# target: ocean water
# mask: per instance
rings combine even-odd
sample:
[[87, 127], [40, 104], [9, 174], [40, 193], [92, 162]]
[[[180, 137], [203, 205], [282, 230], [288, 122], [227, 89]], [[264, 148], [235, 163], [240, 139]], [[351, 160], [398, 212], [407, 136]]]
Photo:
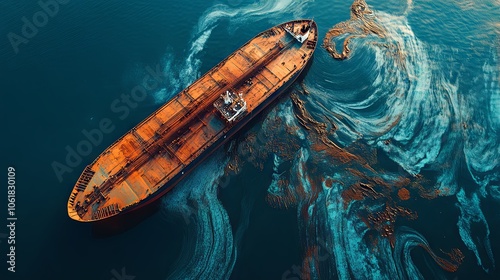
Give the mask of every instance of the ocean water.
[[[500, 2], [496, 0], [461, 0], [449, 1], [411, 0], [367, 1], [370, 12], [364, 19], [382, 30], [382, 34], [364, 33], [360, 18], [345, 23], [352, 27], [333, 39], [340, 52], [343, 41], [350, 36], [350, 58], [336, 61], [324, 48], [318, 47], [307, 75], [275, 104], [163, 198], [156, 209], [130, 225], [107, 234], [88, 224], [75, 223], [66, 216], [66, 202], [73, 186], [86, 164], [92, 162], [106, 147], [166, 101], [259, 32], [283, 22], [298, 18], [312, 18], [318, 23], [321, 43], [326, 33], [338, 23], [349, 21], [352, 1], [293, 0], [142, 1], [16, 1], [8, 0], [0, 2], [0, 80], [2, 125], [1, 158], [3, 185], [0, 195], [2, 219], [0, 233], [1, 279], [464, 279], [499, 279], [500, 187]], [[8, 178], [8, 167], [15, 168], [15, 273], [8, 271]], [[85, 134], [101, 128], [103, 120], [111, 123], [112, 128], [88, 146]], [[147, 86], [147, 96], [129, 104], [124, 98], [138, 85]], [[79, 157], [67, 156], [71, 151], [79, 151]]]

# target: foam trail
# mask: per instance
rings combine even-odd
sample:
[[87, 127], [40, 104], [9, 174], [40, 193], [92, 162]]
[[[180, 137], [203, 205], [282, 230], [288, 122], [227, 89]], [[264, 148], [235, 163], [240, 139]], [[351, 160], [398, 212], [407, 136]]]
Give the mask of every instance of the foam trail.
[[[449, 127], [451, 111], [448, 95], [456, 93], [456, 88], [446, 82], [443, 78], [437, 79], [433, 77], [432, 66], [423, 43], [416, 38], [406, 19], [396, 18], [386, 14], [379, 16], [383, 26], [387, 28], [389, 37], [396, 41], [407, 54], [404, 62], [408, 84], [408, 90], [404, 96], [405, 102], [400, 109], [400, 122], [381, 139], [393, 139], [394, 144], [385, 145], [382, 141], [378, 140], [377, 145], [384, 150], [404, 168], [412, 174], [418, 174], [421, 168], [435, 160], [441, 148], [441, 138]], [[442, 86], [437, 88], [433, 86], [435, 84]], [[394, 103], [392, 96], [389, 101]], [[388, 107], [393, 107], [391, 103]]]
[[[368, 247], [364, 238], [368, 231], [367, 227], [361, 220], [357, 218], [356, 211], [357, 205], [351, 205], [346, 209], [344, 209], [344, 203], [341, 195], [341, 191], [344, 187], [339, 183], [335, 183], [332, 187], [326, 187], [323, 183], [323, 189], [326, 190], [326, 200], [325, 202], [327, 214], [326, 218], [328, 231], [332, 238], [330, 243], [334, 256], [334, 260], [339, 279], [350, 279], [352, 275], [358, 276], [362, 275], [368, 279], [391, 279], [391, 275], [390, 271], [395, 272], [394, 264], [390, 262], [390, 259], [381, 258], [384, 262], [379, 262], [378, 258]], [[378, 249], [382, 253], [390, 255], [390, 244], [384, 240], [379, 240]]]
[[[461, 131], [455, 128], [461, 117], [457, 112], [461, 110], [458, 94], [458, 78], [453, 82], [447, 79], [429, 53], [429, 47], [416, 37], [406, 17], [413, 7], [413, 1], [408, 1], [404, 16], [397, 16], [375, 11], [373, 15], [375, 24], [369, 27], [380, 26], [384, 36], [362, 36], [351, 42], [352, 46], [374, 55], [374, 60], [353, 56], [349, 58], [362, 60], [350, 64], [360, 68], [353, 70], [353, 76], [361, 68], [371, 76], [367, 85], [363, 85], [365, 76], [352, 78], [352, 83], [361, 82], [359, 89], [334, 97], [326, 86], [322, 86], [323, 81], [307, 85], [311, 93], [307, 98], [321, 104], [321, 108], [314, 108], [316, 116], [332, 116], [340, 122], [336, 137], [341, 133], [351, 138], [351, 143], [361, 138], [368, 143], [385, 151], [387, 155], [411, 174], [417, 174], [427, 166], [435, 167], [450, 166], [438, 174], [439, 185], [432, 187], [440, 189], [442, 195], [453, 195], [458, 191], [458, 185], [449, 185], [456, 180], [455, 175], [459, 165], [448, 156], [461, 148]], [[327, 271], [335, 270], [339, 279], [349, 279], [353, 277], [363, 277], [371, 279], [392, 279], [396, 276], [407, 279], [424, 278], [412, 261], [410, 251], [416, 246], [424, 248], [441, 267], [449, 272], [458, 269], [459, 262], [445, 260], [433, 253], [426, 240], [416, 231], [399, 230], [395, 237], [401, 258], [394, 259], [390, 241], [374, 234], [358, 216], [362, 213], [379, 213], [385, 209], [385, 201], [376, 199], [372, 204], [366, 201], [353, 201], [346, 205], [342, 195], [344, 188], [354, 183], [352, 174], [335, 168], [323, 167], [331, 173], [329, 184], [323, 183], [323, 190], [318, 192], [314, 182], [322, 174], [311, 174], [308, 162], [321, 162], [321, 155], [303, 147], [291, 169], [290, 186], [298, 200], [299, 228], [306, 237], [306, 242], [311, 249], [320, 238], [325, 238], [325, 244], [334, 256]], [[315, 271], [322, 264], [306, 262], [312, 276], [324, 275]], [[331, 79], [340, 78], [341, 74], [330, 74]], [[442, 277], [441, 271], [433, 271], [436, 277]], [[306, 160], [300, 160], [304, 155], [307, 150]], [[461, 252], [454, 256], [459, 259]]]
[[162, 203], [165, 214], [169, 216], [182, 216], [188, 228], [188, 232], [181, 255], [178, 260], [179, 264], [169, 277], [169, 279], [229, 279], [236, 259], [236, 248], [234, 244], [232, 231], [228, 215], [217, 197], [218, 181], [224, 173], [224, 169], [228, 160], [224, 158], [222, 151], [215, 154], [212, 158], [201, 165], [175, 188], [169, 195], [164, 197]]
[[406, 16], [412, 11], [413, 7], [413, 0], [407, 0], [407, 7], [404, 13], [404, 16]]
[[298, 153], [298, 161], [296, 165], [297, 167], [295, 174], [297, 175], [296, 179], [298, 183], [295, 188], [299, 187], [304, 194], [304, 198], [309, 195], [311, 194], [311, 182], [307, 173], [305, 169], [306, 163], [309, 158], [310, 153], [307, 149], [303, 148], [302, 147]]
[[290, 128], [297, 137], [302, 140], [305, 140], [306, 137], [304, 133], [300, 128], [299, 130], [299, 125], [298, 121], [293, 112], [293, 105], [291, 101], [287, 101], [287, 102], [280, 103], [276, 108], [276, 109], [272, 111], [269, 117], [272, 117], [277, 116], [282, 119], [288, 128]]
[[165, 87], [157, 91], [153, 95], [156, 104], [164, 103], [180, 90], [186, 87], [200, 76], [199, 68], [200, 69], [202, 62], [197, 56], [203, 49], [212, 32], [213, 28], [202, 31], [191, 44], [187, 57], [182, 65], [173, 65], [173, 55], [169, 53], [165, 54], [163, 72], [166, 79]]
[[206, 43], [210, 37], [213, 30], [221, 19], [227, 18], [231, 18], [231, 23], [240, 25], [244, 22], [251, 20], [256, 20], [268, 17], [269, 15], [274, 14], [273, 20], [277, 18], [276, 15], [293, 13], [295, 15], [302, 14], [308, 1], [277, 0], [273, 1], [260, 1], [242, 8], [234, 8], [230, 6], [222, 4], [217, 4], [208, 9], [200, 18], [197, 26], [194, 30], [188, 53], [182, 63], [173, 64], [173, 56], [170, 52], [165, 55], [164, 68], [163, 72], [167, 74], [166, 79], [165, 87], [160, 89], [153, 93], [155, 103], [159, 104], [163, 103], [169, 99], [176, 93], [186, 87], [194, 81], [200, 76], [200, 69], [202, 62], [198, 55], [203, 50]]
[[[468, 249], [474, 252], [478, 265], [482, 267], [487, 272], [495, 268], [495, 263], [490, 242], [490, 232], [488, 224], [484, 215], [480, 207], [480, 200], [478, 194], [475, 192], [468, 197], [462, 188], [456, 195], [458, 201], [456, 205], [460, 210], [460, 216], [457, 224], [459, 231], [461, 237]], [[488, 259], [486, 261], [480, 257], [485, 255]], [[480, 231], [477, 226], [482, 226]]]
[[[190, 227], [190, 233], [187, 238], [191, 237], [194, 241], [185, 243], [187, 247], [179, 259], [180, 266], [171, 275], [168, 279], [228, 279], [234, 266], [237, 250], [235, 246], [228, 216], [217, 197], [217, 187], [215, 182], [223, 173], [223, 166], [227, 164], [215, 159], [207, 162], [198, 168], [188, 179], [183, 181], [182, 186], [177, 186], [174, 190], [163, 202], [165, 209], [169, 215], [176, 212], [184, 217], [187, 222], [194, 220], [195, 228]], [[179, 90], [188, 85], [198, 77], [201, 61], [197, 56], [203, 49], [218, 21], [225, 17], [234, 17], [237, 22], [293, 11], [302, 12], [302, 6], [306, 1], [301, 4], [291, 0], [283, 1], [277, 1], [261, 1], [242, 9], [233, 9], [225, 5], [216, 5], [206, 11], [200, 19], [197, 29], [194, 33], [193, 40], [190, 44], [189, 53], [184, 63], [180, 66], [173, 66], [171, 55], [166, 54], [166, 73], [180, 73], [180, 76], [173, 76], [169, 78], [171, 85], [155, 94], [155, 101], [164, 102]], [[247, 207], [236, 233], [235, 242], [239, 243], [248, 225], [250, 212], [250, 207]], [[193, 190], [187, 187], [194, 186]]]
[[453, 122], [453, 108], [450, 100], [455, 96], [458, 87], [445, 79], [429, 56], [427, 46], [416, 37], [406, 17], [374, 11], [373, 18], [366, 18], [381, 30], [382, 37], [368, 36], [352, 40], [353, 48], [364, 48], [364, 51], [374, 55], [374, 62], [351, 54], [352, 59], [362, 60], [358, 64], [372, 78], [371, 83], [337, 100], [331, 98], [331, 94], [316, 89], [314, 93], [329, 110], [337, 113], [342, 117], [339, 132], [346, 134], [354, 141], [361, 138], [385, 151], [389, 156], [411, 174], [418, 174], [423, 167], [436, 161], [443, 145], [442, 138], [450, 128]]
[[[198, 24], [198, 30], [202, 30], [208, 26], [214, 26], [221, 18], [231, 18], [231, 22], [238, 25], [249, 20], [257, 20], [265, 18], [272, 14], [283, 15], [292, 14], [296, 17], [301, 16], [305, 10], [307, 4], [310, 0], [303, 1], [283, 0], [276, 0], [268, 1], [262, 0], [243, 7], [236, 8], [223, 4], [218, 4], [207, 10], [204, 15], [200, 20]], [[275, 16], [272, 20], [276, 20]]]
[[204, 46], [209, 38], [213, 29], [213, 28], [203, 31], [199, 37], [193, 42], [190, 49], [190, 53], [186, 60], [184, 67], [181, 71], [181, 75], [180, 76], [184, 86], [191, 84], [194, 80], [196, 78], [200, 76], [199, 69], [201, 65], [201, 60], [195, 57], [197, 54], [203, 50]]
[[[500, 89], [499, 80], [500, 72], [497, 66], [496, 56], [494, 54], [492, 62], [486, 62], [483, 67], [483, 84], [481, 89], [472, 89], [465, 105], [473, 108], [466, 117], [466, 123], [469, 124], [465, 136], [465, 143], [464, 150], [467, 166], [475, 182], [481, 187], [480, 192], [484, 198], [487, 194], [486, 188], [492, 183], [500, 181], [500, 104]], [[485, 104], [488, 104], [487, 110], [484, 110]]]
[[279, 167], [282, 162], [281, 158], [277, 155], [275, 153], [273, 162], [274, 164], [273, 169], [272, 180], [270, 185], [268, 188], [268, 192], [273, 195], [277, 195], [281, 190], [278, 185], [280, 180], [283, 173], [279, 173]]
[[494, 55], [493, 63], [489, 64], [485, 63], [483, 69], [484, 71], [485, 87], [491, 90], [489, 119], [493, 129], [497, 134], [500, 134], [500, 70], [499, 72], [500, 66], [497, 56]]

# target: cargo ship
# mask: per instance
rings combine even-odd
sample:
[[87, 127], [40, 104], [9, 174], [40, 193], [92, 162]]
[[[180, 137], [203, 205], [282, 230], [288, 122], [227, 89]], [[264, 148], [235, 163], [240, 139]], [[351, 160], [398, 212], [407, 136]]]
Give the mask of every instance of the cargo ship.
[[84, 168], [71, 193], [67, 205], [68, 216], [72, 219], [82, 222], [94, 222], [132, 211], [156, 200], [173, 188], [176, 184], [214, 151], [228, 140], [288, 88], [300, 75], [310, 62], [316, 48], [318, 36], [316, 22], [305, 19], [287, 22], [273, 27], [257, 35], [167, 102], [107, 148], [89, 165]]

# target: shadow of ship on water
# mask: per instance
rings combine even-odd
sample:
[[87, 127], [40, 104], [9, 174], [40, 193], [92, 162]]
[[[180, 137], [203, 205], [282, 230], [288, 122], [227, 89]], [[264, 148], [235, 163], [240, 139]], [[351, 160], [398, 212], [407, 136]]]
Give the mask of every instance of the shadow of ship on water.
[[152, 216], [157, 213], [160, 208], [161, 202], [161, 197], [157, 200], [149, 204], [129, 212], [126, 212], [119, 215], [115, 216], [99, 221], [93, 222], [91, 230], [92, 237], [97, 238], [105, 238], [114, 236], [125, 232], [137, 226], [142, 222], [145, 221]]

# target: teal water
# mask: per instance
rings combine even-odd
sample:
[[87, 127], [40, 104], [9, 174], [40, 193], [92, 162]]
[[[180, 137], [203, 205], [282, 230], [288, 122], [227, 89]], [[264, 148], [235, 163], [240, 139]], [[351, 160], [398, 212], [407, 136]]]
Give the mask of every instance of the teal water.
[[[131, 228], [110, 236], [95, 236], [90, 225], [73, 222], [66, 215], [66, 200], [81, 171], [106, 147], [158, 107], [260, 31], [294, 18], [314, 18], [319, 27], [321, 41], [331, 26], [348, 19], [351, 1], [232, 0], [210, 1], [62, 1], [46, 20], [40, 14], [42, 7], [34, 1], [1, 1], [0, 6], [0, 80], [2, 125], [1, 165], [6, 182], [8, 165], [16, 168], [16, 273], [6, 271], [7, 240], [0, 234], [1, 279], [121, 279], [124, 273], [139, 279], [371, 279], [464, 278], [499, 279], [498, 267], [500, 219], [497, 213], [500, 196], [500, 69], [499, 65], [500, 3], [494, 0], [420, 1], [368, 1], [374, 20], [386, 30], [387, 37], [369, 36], [352, 40], [350, 60], [336, 61], [322, 48], [318, 48], [304, 83], [311, 94], [297, 94], [314, 119], [339, 127], [327, 136], [335, 143], [368, 161], [374, 168], [341, 162], [316, 149], [314, 134], [299, 125], [293, 103], [288, 94], [230, 143], [217, 152], [162, 200], [159, 210]], [[386, 180], [392, 186], [401, 177], [415, 183], [409, 201], [400, 201], [395, 193], [387, 191], [384, 198], [352, 201], [344, 208], [343, 191], [360, 180], [350, 169]], [[393, 245], [365, 222], [368, 213], [376, 213], [392, 202], [418, 213], [418, 219], [396, 219]], [[66, 164], [67, 148], [76, 149], [85, 138], [81, 130], [92, 131], [105, 118], [114, 126], [67, 172], [57, 175], [53, 168], [54, 162]], [[466, 257], [455, 273], [441, 269], [423, 247], [430, 248], [437, 256], [450, 260], [446, 253], [457, 247]], [[123, 94], [130, 94], [136, 85], [149, 85], [146, 97], [132, 106], [121, 99]], [[23, 19], [39, 21], [36, 30], [23, 30]], [[401, 64], [387, 46], [396, 45], [404, 55]], [[2, 221], [6, 221], [6, 185], [2, 190]], [[238, 158], [239, 172], [225, 172], [227, 166]], [[149, 67], [165, 76], [156, 84]], [[277, 150], [278, 146], [286, 147], [288, 157]], [[24, 37], [22, 41], [11, 41], [13, 34]], [[421, 197], [433, 193], [432, 200]]]

